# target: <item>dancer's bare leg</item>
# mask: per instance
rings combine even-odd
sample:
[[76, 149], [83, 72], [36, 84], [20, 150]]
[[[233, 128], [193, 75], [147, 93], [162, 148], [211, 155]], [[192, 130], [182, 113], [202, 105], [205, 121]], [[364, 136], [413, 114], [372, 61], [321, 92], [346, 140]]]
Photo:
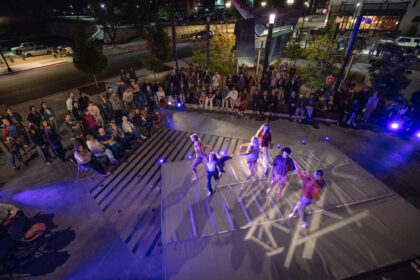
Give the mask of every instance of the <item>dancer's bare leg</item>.
[[278, 182], [278, 180], [272, 180], [272, 181], [269, 188], [267, 189], [266, 193], [269, 194], [273, 188]]
[[286, 177], [284, 177], [280, 179], [279, 182], [279, 189], [277, 193], [277, 196], [280, 197], [281, 193], [282, 190], [286, 182]]

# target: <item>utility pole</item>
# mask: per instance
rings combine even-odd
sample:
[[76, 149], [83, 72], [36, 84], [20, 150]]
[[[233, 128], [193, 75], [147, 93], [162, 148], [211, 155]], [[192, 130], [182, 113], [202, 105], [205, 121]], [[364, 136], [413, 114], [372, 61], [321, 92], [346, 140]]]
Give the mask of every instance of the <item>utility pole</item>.
[[337, 92], [341, 83], [346, 67], [349, 61], [349, 59], [351, 55], [354, 43], [356, 40], [358, 31], [363, 18], [361, 11], [362, 11], [362, 6], [359, 2], [356, 5], [356, 11], [357, 17], [354, 26], [351, 38], [348, 45], [343, 62], [340, 69], [334, 88], [334, 92]]
[[175, 68], [176, 74], [177, 76], [179, 72], [178, 67], [178, 61], [176, 45], [176, 37], [175, 20], [175, 13], [173, 13], [172, 16], [172, 33], [173, 51], [173, 58], [175, 62]]
[[9, 73], [13, 71], [8, 64], [6, 58], [4, 56], [2, 48], [0, 46], [0, 54], [5, 63], [7, 67], [7, 69]]
[[262, 73], [262, 77], [263, 77], [267, 70], [268, 65], [269, 63], [269, 59], [270, 49], [272, 37], [273, 29], [275, 18], [275, 14], [270, 14], [269, 19], [269, 26], [268, 35], [266, 41], [265, 52], [263, 69]]

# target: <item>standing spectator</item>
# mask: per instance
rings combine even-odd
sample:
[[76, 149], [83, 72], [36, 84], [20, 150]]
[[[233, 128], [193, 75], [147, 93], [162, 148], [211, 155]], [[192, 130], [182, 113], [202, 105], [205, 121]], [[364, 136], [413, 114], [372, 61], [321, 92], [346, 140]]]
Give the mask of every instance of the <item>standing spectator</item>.
[[73, 107], [72, 112], [73, 116], [76, 121], [80, 122], [82, 121], [83, 113], [83, 112], [80, 107], [78, 102], [76, 101], [73, 102]]
[[24, 154], [25, 157], [27, 153], [26, 148], [24, 142], [24, 138], [23, 134], [18, 127], [10, 122], [7, 118], [3, 118], [2, 120], [3, 126], [3, 132], [5, 135], [13, 137], [16, 142], [22, 150]]
[[214, 99], [216, 106], [217, 110], [219, 110], [221, 106], [222, 102], [222, 97], [221, 90], [222, 89], [218, 88], [215, 91], [215, 93]]
[[[153, 99], [153, 93], [151, 89], [151, 84], [149, 83], [145, 88], [143, 92], [145, 100], [146, 100], [145, 106], [148, 106], [150, 110], [153, 110], [155, 106]], [[179, 99], [178, 98], [178, 93], [177, 91], [173, 94], [175, 94], [175, 100]]]
[[72, 119], [70, 114], [68, 114], [65, 116], [65, 120], [63, 124], [62, 125], [62, 130], [64, 130], [69, 136], [70, 140], [75, 141], [78, 139], [82, 139], [83, 137], [82, 131], [78, 122]]
[[188, 94], [188, 88], [187, 90], [184, 86], [184, 83], [181, 83], [178, 91], [179, 97], [182, 104], [185, 104], [186, 102], [186, 97]]
[[88, 106], [89, 101], [89, 97], [87, 96], [85, 92], [81, 91], [80, 94], [80, 98], [79, 96], [78, 102], [80, 106], [82, 111], [84, 111]]
[[105, 147], [111, 150], [116, 158], [119, 158], [123, 156], [123, 149], [119, 143], [115, 140], [113, 135], [109, 133], [106, 132], [103, 128], [99, 128], [98, 133], [99, 131], [99, 134], [97, 138]]
[[26, 125], [22, 118], [22, 117], [19, 113], [15, 112], [10, 108], [9, 108], [6, 110], [7, 114], [6, 118], [13, 124], [22, 132], [25, 139], [25, 143], [28, 144], [30, 143], [29, 139], [26, 133]]
[[207, 67], [206, 66], [205, 72], [203, 74], [203, 78], [204, 86], [207, 88], [209, 88], [211, 83], [211, 76]]
[[268, 110], [270, 103], [271, 97], [269, 95], [267, 90], [265, 90], [264, 89], [263, 94], [261, 98], [261, 100], [260, 107], [261, 105], [261, 110], [264, 112], [268, 111]]
[[137, 140], [139, 143], [141, 140], [141, 138], [146, 139], [147, 137], [141, 134], [138, 129], [134, 126], [134, 124], [129, 121], [127, 117], [128, 116], [123, 116], [122, 119], [122, 128], [125, 133], [131, 135], [133, 135]]
[[50, 145], [53, 152], [57, 157], [61, 159], [62, 163], [67, 161], [66, 157], [66, 153], [63, 147], [61, 140], [61, 136], [57, 133], [55, 129], [49, 126], [49, 125], [46, 121], [42, 121], [42, 128], [46, 136], [46, 140]]
[[79, 143], [75, 145], [74, 152], [74, 157], [80, 166], [84, 167], [82, 168], [90, 169], [96, 172], [101, 175], [106, 176], [110, 175], [110, 172], [106, 172], [103, 167], [101, 163], [95, 158], [93, 158], [91, 152], [87, 151], [89, 150], [84, 150], [83, 145]]
[[96, 135], [97, 124], [91, 114], [90, 114], [88, 109], [84, 109], [86, 110], [83, 113], [83, 124], [85, 131], [86, 134], [92, 134]]
[[37, 111], [36, 107], [34, 106], [30, 106], [29, 108], [30, 112], [28, 115], [27, 120], [29, 121], [30, 125], [34, 126], [35, 128], [39, 128], [42, 120], [42, 116]]
[[269, 105], [269, 109], [271, 113], [276, 113], [278, 105], [277, 91], [274, 88], [271, 92], [270, 100]]
[[378, 97], [377, 96], [377, 92], [375, 91], [371, 97], [368, 100], [365, 107], [365, 111], [362, 120], [366, 123], [375, 109], [379, 101]]
[[207, 90], [205, 86], [204, 85], [201, 87], [199, 101], [199, 105], [201, 109], [204, 109], [207, 96]]
[[15, 172], [17, 172], [19, 167], [16, 163], [15, 158], [20, 162], [20, 165], [25, 167], [27, 166], [23, 160], [21, 155], [20, 153], [19, 146], [13, 137], [4, 135], [5, 134], [0, 132], [0, 145], [2, 149], [6, 154], [10, 162], [13, 167]]
[[251, 101], [251, 106], [256, 116], [258, 111], [258, 116], [255, 118], [262, 118], [263, 112], [263, 106], [261, 106], [262, 102], [262, 97], [258, 89], [257, 89], [253, 95]]
[[120, 71], [120, 78], [121, 82], [126, 83], [124, 84], [128, 84], [129, 80], [128, 79], [127, 74], [124, 69], [125, 68], [121, 68]]
[[220, 80], [220, 74], [219, 76], [218, 72], [215, 72], [212, 78], [212, 89], [215, 90], [219, 88]]
[[137, 83], [138, 79], [136, 75], [135, 71], [133, 67], [130, 67], [129, 70], [129, 78], [130, 80], [134, 80], [135, 83]]
[[94, 156], [98, 158], [104, 156], [106, 156], [111, 163], [113, 164], [117, 162], [118, 162], [115, 158], [111, 150], [107, 148], [97, 140], [90, 134], [89, 133], [86, 137], [86, 144], [88, 148], [93, 154]]
[[66, 107], [69, 112], [72, 112], [73, 104], [73, 103], [75, 100], [74, 92], [70, 92], [68, 95], [68, 97], [66, 101]]
[[117, 123], [121, 123], [122, 111], [123, 105], [122, 101], [118, 95], [114, 92], [109, 99], [111, 103], [114, 117], [114, 119]]
[[127, 111], [131, 108], [133, 107], [133, 102], [134, 98], [133, 93], [131, 88], [127, 88], [126, 92], [125, 90], [122, 96], [122, 100], [124, 104], [125, 110]]
[[99, 109], [96, 105], [94, 105], [92, 101], [89, 101], [87, 109], [95, 121], [98, 127], [104, 127], [104, 121], [102, 117], [101, 113]]
[[359, 110], [359, 106], [357, 98], [356, 100], [355, 98], [351, 107], [350, 116], [347, 121], [347, 125], [353, 124], [354, 127], [356, 127], [355, 119]]
[[270, 87], [270, 81], [268, 77], [268, 75], [266, 72], [263, 77], [261, 79], [260, 84], [260, 88], [263, 93], [266, 89], [268, 91]]
[[102, 108], [102, 111], [104, 115], [106, 121], [110, 121], [112, 119], [113, 115], [112, 106], [108, 99], [108, 98], [102, 95], [98, 95], [98, 97], [100, 101], [100, 108]]
[[29, 131], [30, 136], [33, 143], [34, 143], [37, 150], [38, 154], [44, 162], [46, 165], [50, 165], [52, 160], [50, 154], [48, 150], [47, 142], [44, 135], [41, 131], [40, 129], [30, 128]]
[[162, 87], [159, 81], [160, 80], [155, 80], [155, 81], [152, 88], [153, 91], [156, 92], [159, 90], [159, 87]]
[[[132, 92], [134, 104], [137, 106], [146, 106], [144, 105], [146, 101], [144, 98], [144, 101], [140, 95], [140, 89], [139, 85], [132, 80], [130, 82], [130, 86], [125, 89], [122, 93], [122, 97], [124, 96], [124, 92], [126, 92], [129, 88], [131, 92]], [[137, 98], [141, 98], [138, 100], [134, 100], [136, 97], [137, 95]], [[143, 105], [138, 105], [141, 104]], [[137, 105], [136, 103], [137, 101]]]
[[292, 116], [295, 114], [297, 105], [297, 97], [295, 92], [293, 91], [291, 94], [289, 99], [288, 102], [289, 117], [292, 122]]
[[296, 107], [296, 112], [294, 121], [296, 121], [298, 118], [298, 122], [301, 123], [303, 116], [305, 112], [305, 97], [303, 93], [302, 92], [297, 100]]
[[162, 87], [160, 85], [159, 87], [155, 94], [157, 99], [156, 102], [158, 105], [159, 103], [159, 108], [161, 109], [166, 107], [166, 101], [165, 92], [164, 92]]
[[54, 110], [50, 107], [48, 106], [46, 102], [42, 102], [41, 104], [41, 108], [40, 112], [44, 120], [48, 122], [52, 127], [56, 128], [55, 119], [55, 114]]

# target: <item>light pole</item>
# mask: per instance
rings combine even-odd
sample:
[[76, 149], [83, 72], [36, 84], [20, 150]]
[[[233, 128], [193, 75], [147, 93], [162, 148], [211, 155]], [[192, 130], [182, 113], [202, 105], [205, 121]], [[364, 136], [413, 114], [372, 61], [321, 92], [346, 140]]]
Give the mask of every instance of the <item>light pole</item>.
[[262, 3], [261, 1], [261, 6], [264, 7], [266, 6], [266, 2], [264, 0]]
[[301, 31], [303, 32], [304, 23], [307, 9], [309, 7], [309, 3], [310, 2], [306, 1], [304, 3], [304, 14], [302, 20]]
[[175, 13], [172, 13], [172, 27], [171, 25], [172, 33], [173, 51], [173, 58], [175, 62], [175, 67], [176, 75], [178, 75], [178, 61], [176, 45], [176, 35], [175, 18]]
[[5, 57], [4, 56], [2, 48], [0, 46], [0, 54], [5, 63], [7, 67], [8, 72], [12, 72], [13, 71], [10, 67]]
[[206, 19], [206, 23], [207, 23], [206, 27], [207, 35], [207, 50], [206, 55], [207, 61], [206, 59], [207, 65], [207, 67], [209, 67], [210, 55], [209, 51], [210, 39], [210, 20], [211, 20], [210, 16], [207, 16]]
[[228, 33], [228, 28], [229, 24], [228, 15], [230, 15], [231, 2], [229, 1], [230, 2], [226, 2], [225, 6], [226, 6], [228, 13], [227, 11], [226, 18], [226, 33]]
[[265, 52], [263, 69], [262, 76], [266, 73], [269, 62], [269, 58], [271, 42], [273, 29], [274, 24], [275, 20], [275, 14], [270, 14], [269, 19], [269, 26], [268, 33], [266, 41]]
[[100, 6], [103, 10], [104, 9], [106, 14], [107, 14], [107, 10], [105, 4], [103, 3], [101, 3]]

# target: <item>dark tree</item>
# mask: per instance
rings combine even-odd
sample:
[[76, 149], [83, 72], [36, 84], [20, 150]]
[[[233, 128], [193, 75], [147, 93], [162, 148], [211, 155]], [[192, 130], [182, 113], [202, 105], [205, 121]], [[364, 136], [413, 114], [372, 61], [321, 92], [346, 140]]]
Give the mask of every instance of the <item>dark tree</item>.
[[418, 59], [415, 56], [404, 53], [401, 47], [395, 44], [389, 44], [380, 45], [381, 54], [379, 59], [372, 59], [370, 62], [369, 74], [374, 88], [383, 94], [389, 99], [393, 100], [398, 97], [405, 88], [409, 85], [410, 81], [406, 75], [411, 74], [410, 65]]
[[149, 53], [164, 62], [171, 58], [172, 54], [171, 40], [161, 24], [157, 23], [156, 25], [147, 29], [144, 35], [147, 42], [146, 46], [149, 51]]
[[102, 44], [98, 41], [94, 39], [90, 39], [85, 30], [83, 26], [79, 23], [77, 23], [74, 30], [73, 41], [72, 47], [74, 52], [73, 57], [73, 63], [75, 67], [84, 72], [93, 75], [97, 88], [98, 86], [96, 75], [101, 73], [105, 71], [107, 67], [107, 58], [103, 55], [102, 48]]

